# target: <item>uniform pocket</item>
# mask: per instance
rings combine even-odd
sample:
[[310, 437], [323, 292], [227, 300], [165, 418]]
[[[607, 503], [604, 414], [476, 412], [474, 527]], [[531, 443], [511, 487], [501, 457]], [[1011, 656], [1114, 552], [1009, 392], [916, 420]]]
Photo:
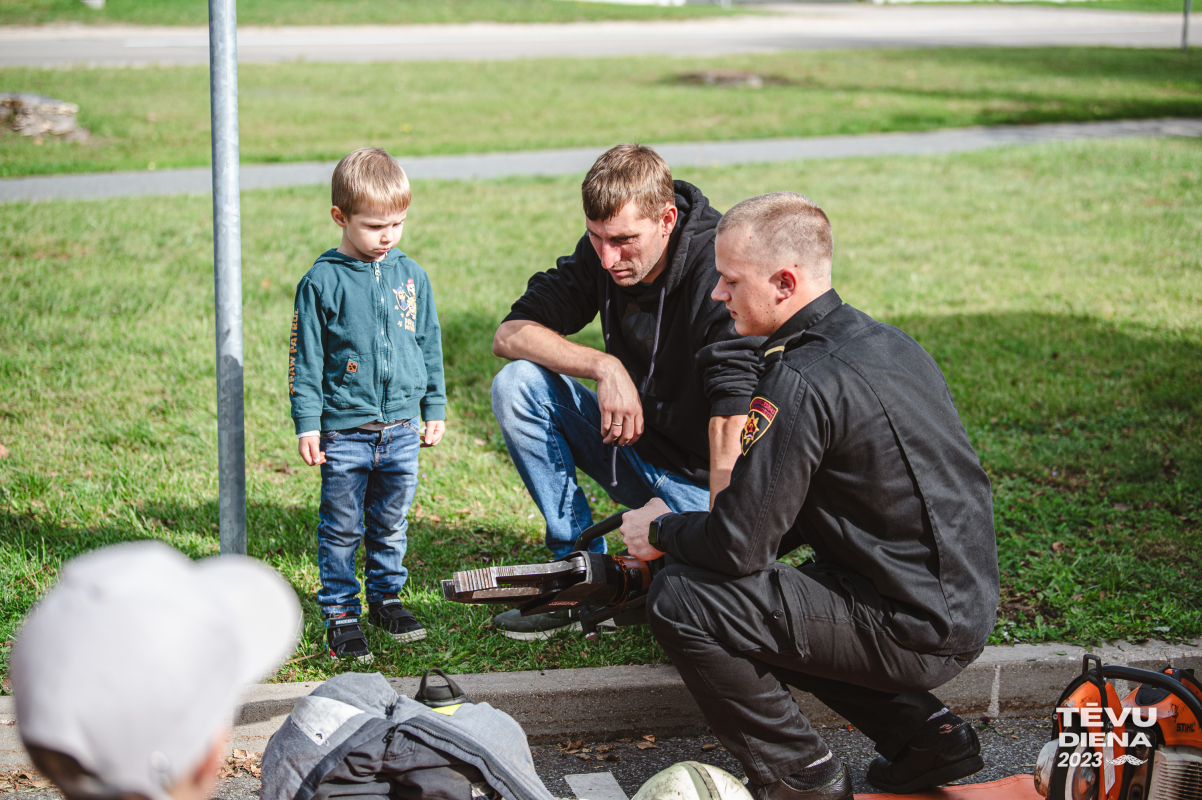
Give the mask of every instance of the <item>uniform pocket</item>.
[[809, 649], [807, 632], [796, 588], [789, 585], [788, 580], [782, 580], [782, 573], [786, 570], [793, 570], [794, 568], [784, 564], [777, 563], [771, 568], [770, 580], [780, 605], [779, 610], [773, 610], [771, 623], [777, 630], [778, 639], [784, 636], [791, 645], [791, 649], [801, 656], [807, 656]]

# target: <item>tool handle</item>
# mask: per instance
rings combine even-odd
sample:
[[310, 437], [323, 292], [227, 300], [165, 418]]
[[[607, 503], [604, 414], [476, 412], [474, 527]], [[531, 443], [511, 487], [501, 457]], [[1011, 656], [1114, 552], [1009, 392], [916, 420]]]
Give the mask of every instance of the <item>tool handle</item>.
[[592, 542], [617, 529], [622, 525], [624, 510], [584, 530], [574, 543], [573, 551], [585, 551]]

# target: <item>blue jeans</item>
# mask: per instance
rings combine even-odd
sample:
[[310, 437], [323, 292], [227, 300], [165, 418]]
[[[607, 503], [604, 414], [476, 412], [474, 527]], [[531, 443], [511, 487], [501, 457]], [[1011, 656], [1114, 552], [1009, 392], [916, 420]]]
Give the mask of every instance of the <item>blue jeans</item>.
[[368, 603], [375, 603], [390, 594], [398, 594], [407, 580], [408, 570], [401, 564], [407, 547], [407, 515], [417, 490], [420, 438], [417, 418], [380, 432], [354, 430], [322, 432], [319, 445], [327, 460], [321, 467], [322, 482], [317, 537], [321, 589], [317, 598], [323, 614], [360, 613], [359, 584], [355, 574], [355, 556], [361, 538], [365, 543], [365, 579]]
[[[675, 512], [709, 509], [709, 489], [643, 460], [631, 445], [617, 449], [617, 486], [611, 487], [611, 448], [602, 442], [600, 410], [596, 394], [572, 378], [559, 375], [528, 361], [521, 360], [508, 363], [494, 378], [491, 390], [492, 408], [516, 468], [546, 521], [546, 544], [556, 558], [565, 555], [581, 532], [593, 523], [585, 492], [577, 485], [576, 472], [578, 467], [603, 486], [614, 501], [630, 508], [639, 508], [658, 496]], [[594, 543], [591, 550], [605, 552], [604, 539]]]

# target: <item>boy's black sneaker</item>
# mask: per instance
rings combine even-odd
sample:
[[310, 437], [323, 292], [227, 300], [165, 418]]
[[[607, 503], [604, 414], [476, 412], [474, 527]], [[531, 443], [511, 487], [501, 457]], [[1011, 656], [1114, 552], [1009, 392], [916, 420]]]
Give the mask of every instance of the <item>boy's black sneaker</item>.
[[414, 642], [426, 638], [426, 630], [410, 611], [405, 609], [396, 595], [385, 595], [383, 599], [369, 604], [368, 622], [385, 630], [398, 642]]
[[362, 664], [372, 663], [373, 657], [359, 622], [359, 616], [347, 613], [326, 617], [327, 637], [330, 657], [337, 660], [352, 661]]

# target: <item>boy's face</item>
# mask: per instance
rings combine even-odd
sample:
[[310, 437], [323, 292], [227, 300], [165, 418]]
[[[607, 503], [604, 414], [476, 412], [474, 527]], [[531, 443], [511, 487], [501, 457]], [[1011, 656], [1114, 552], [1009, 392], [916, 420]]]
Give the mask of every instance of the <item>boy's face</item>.
[[401, 237], [407, 211], [384, 212], [369, 208], [364, 208], [348, 217], [335, 205], [331, 210], [331, 215], [336, 224], [343, 229], [342, 243], [337, 249], [341, 253], [357, 260], [367, 262], [381, 261], [392, 248], [396, 246]]

